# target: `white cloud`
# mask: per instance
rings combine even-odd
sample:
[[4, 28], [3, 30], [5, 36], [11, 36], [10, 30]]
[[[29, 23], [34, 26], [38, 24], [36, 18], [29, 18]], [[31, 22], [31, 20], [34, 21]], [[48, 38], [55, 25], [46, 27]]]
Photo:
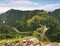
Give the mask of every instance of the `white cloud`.
[[8, 10], [12, 8], [4, 7], [0, 7], [0, 13], [6, 12]]
[[56, 7], [60, 6], [60, 4], [47, 4], [49, 5], [45, 5], [43, 8], [43, 9], [48, 8]]
[[11, 0], [13, 1], [9, 0], [10, 1], [6, 0], [8, 1], [2, 2], [0, 0], [1, 4], [0, 2], [0, 7], [4, 7], [2, 6], [7, 7], [18, 7], [22, 5], [23, 6], [35, 6], [39, 5], [39, 3], [28, 0]]
[[[14, 9], [23, 10], [32, 10], [37, 9], [41, 9], [49, 11], [51, 11], [55, 9], [60, 8], [60, 3], [58, 4], [52, 4], [40, 5], [39, 3], [30, 1], [31, 0], [13, 0], [13, 1], [7, 4], [8, 3], [4, 4], [5, 3], [0, 4], [0, 13], [4, 12], [12, 8]], [[32, 7], [31, 8], [31, 6], [32, 6]]]
[[26, 11], [24, 10], [33, 10], [35, 8], [27, 7], [13, 7], [15, 8], [11, 7], [13, 8], [9, 7], [11, 8], [7, 7], [0, 7], [0, 13], [3, 13], [9, 10], [10, 9], [14, 9]]
[[35, 9], [28, 7], [30, 8], [24, 7], [26, 8], [14, 8], [14, 9], [26, 11], [27, 10], [33, 10]]
[[36, 2], [34, 2], [27, 0], [16, 0], [11, 2], [13, 3], [11, 4], [15, 4], [26, 5], [40, 5]]
[[42, 9], [46, 10], [51, 11], [55, 9], [60, 8], [60, 4], [50, 4], [46, 5], [39, 8]]
[[[11, 0], [13, 1], [9, 0], [9, 1], [8, 0], [6, 4], [6, 2], [4, 3], [0, 3], [0, 13], [4, 12], [12, 8], [22, 10], [33, 10], [34, 8], [34, 6], [40, 5], [36, 2], [35, 2], [28, 0]], [[31, 8], [31, 6], [32, 6], [32, 7]]]

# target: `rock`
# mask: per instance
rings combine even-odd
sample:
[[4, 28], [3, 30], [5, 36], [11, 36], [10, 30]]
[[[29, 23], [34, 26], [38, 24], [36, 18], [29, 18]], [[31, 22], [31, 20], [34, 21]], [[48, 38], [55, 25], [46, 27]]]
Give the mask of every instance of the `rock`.
[[22, 46], [41, 46], [41, 44], [37, 38], [31, 37], [29, 38], [23, 39], [21, 42]]

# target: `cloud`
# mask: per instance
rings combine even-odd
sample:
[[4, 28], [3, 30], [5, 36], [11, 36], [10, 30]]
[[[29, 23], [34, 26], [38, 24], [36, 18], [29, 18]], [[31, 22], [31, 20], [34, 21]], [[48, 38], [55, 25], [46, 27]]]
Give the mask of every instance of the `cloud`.
[[58, 8], [60, 8], [60, 4], [47, 4], [49, 5], [44, 5], [35, 7], [31, 7], [27, 6], [28, 7], [23, 6], [19, 7], [0, 7], [0, 13], [4, 12], [12, 8], [14, 9], [21, 10], [29, 10], [40, 9], [41, 10], [42, 9], [48, 11], [52, 11]]
[[40, 5], [36, 2], [35, 2], [28, 0], [6, 0], [4, 1], [0, 1], [0, 10], [1, 8], [0, 13], [7, 11], [9, 9], [13, 8], [13, 9], [26, 10], [33, 10], [34, 8], [34, 6]]
[[40, 4], [38, 3], [33, 1], [27, 0], [8, 0], [10, 1], [6, 0], [1, 2], [0, 0], [0, 7], [15, 7], [26, 6], [38, 6]]
[[47, 4], [49, 5], [45, 5], [42, 9], [49, 8], [56, 7], [60, 6], [60, 4]]
[[44, 6], [43, 6], [39, 9], [44, 9], [49, 11], [53, 11], [55, 9], [60, 8], [60, 4], [49, 4]]
[[24, 5], [40, 5], [36, 2], [35, 2], [27, 0], [16, 0], [11, 2], [13, 3], [11, 4], [15, 4]]
[[[13, 9], [18, 9], [18, 10], [34, 10], [34, 9], [43, 9], [43, 10], [51, 11], [55, 9], [60, 8], [60, 3], [57, 4], [44, 4], [44, 5], [41, 5], [40, 3], [29, 0], [12, 0], [12, 1], [10, 0], [8, 1], [8, 0], [6, 0], [6, 2], [0, 3], [0, 13], [7, 11], [7, 10], [11, 9], [12, 7]], [[7, 2], [7, 3], [6, 3]]]
[[27, 7], [22, 7], [24, 8], [21, 7], [19, 8], [14, 8], [14, 9], [26, 11], [27, 10], [35, 10], [33, 8]]
[[35, 8], [27, 7], [13, 7], [15, 8], [11, 7], [0, 7], [0, 13], [3, 13], [9, 10], [10, 9], [22, 10], [24, 11], [27, 10], [33, 10]]
[[4, 7], [0, 7], [0, 13], [6, 12], [8, 10], [12, 8]]

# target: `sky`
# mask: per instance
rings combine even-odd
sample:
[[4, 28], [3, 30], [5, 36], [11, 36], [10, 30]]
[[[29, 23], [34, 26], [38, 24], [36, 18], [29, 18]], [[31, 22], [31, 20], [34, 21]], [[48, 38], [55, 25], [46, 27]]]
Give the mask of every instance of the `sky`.
[[7, 10], [11, 9], [24, 10], [36, 10], [34, 9], [43, 10], [41, 9], [48, 11], [52, 11], [56, 9], [60, 8], [60, 0], [0, 0], [0, 13], [6, 12]]

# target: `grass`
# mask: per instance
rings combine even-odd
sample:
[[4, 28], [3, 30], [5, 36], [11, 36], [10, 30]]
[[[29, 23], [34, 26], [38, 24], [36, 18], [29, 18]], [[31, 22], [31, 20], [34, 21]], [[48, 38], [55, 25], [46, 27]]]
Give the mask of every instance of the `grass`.
[[1, 45], [6, 43], [6, 39], [0, 41], [0, 45]]
[[15, 38], [11, 39], [6, 39], [0, 40], [0, 46], [4, 44], [8, 41], [11, 43], [14, 43], [21, 40], [23, 38]]
[[[20, 41], [24, 39], [28, 38], [30, 37], [25, 37], [23, 38], [19, 38], [7, 39], [0, 40], [0, 46], [3, 45], [8, 41], [10, 42], [10, 44], [13, 44], [17, 42], [18, 41]], [[59, 46], [57, 42], [53, 42], [53, 46]], [[50, 44], [47, 42], [49, 41], [46, 41], [42, 43], [45, 45]], [[12, 46], [13, 46], [14, 45], [12, 45]]]

